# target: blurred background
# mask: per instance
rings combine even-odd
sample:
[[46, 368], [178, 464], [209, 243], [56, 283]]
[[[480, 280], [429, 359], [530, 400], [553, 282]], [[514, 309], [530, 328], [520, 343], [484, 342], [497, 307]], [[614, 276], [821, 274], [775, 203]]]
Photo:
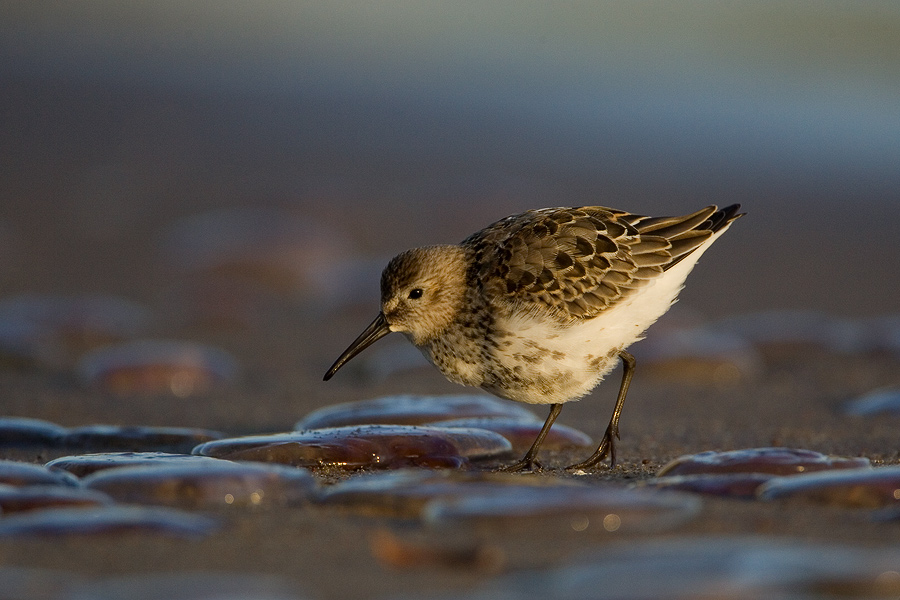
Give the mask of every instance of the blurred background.
[[[64, 3], [7, 2], [0, 5], [0, 287], [2, 294], [110, 294], [150, 305], [168, 319], [247, 320], [278, 297], [285, 314], [314, 315], [298, 323], [275, 319], [275, 334], [311, 347], [305, 355], [317, 374], [375, 314], [378, 273], [389, 256], [414, 245], [455, 242], [508, 213], [544, 206], [598, 204], [649, 214], [689, 213], [707, 204], [742, 203], [748, 214], [704, 258], [689, 282], [681, 303], [710, 318], [764, 309], [810, 309], [848, 317], [896, 313], [900, 274], [896, 254], [900, 193], [900, 7], [890, 0], [859, 3], [830, 0], [752, 3], [705, 0], [616, 2], [493, 2], [218, 0], [121, 2], [78, 0]], [[245, 283], [221, 285], [223, 272]]]

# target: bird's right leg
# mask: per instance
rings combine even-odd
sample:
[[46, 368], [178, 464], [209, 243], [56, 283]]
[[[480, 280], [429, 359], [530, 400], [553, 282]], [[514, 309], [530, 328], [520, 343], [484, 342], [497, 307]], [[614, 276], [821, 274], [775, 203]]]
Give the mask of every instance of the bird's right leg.
[[530, 448], [522, 459], [515, 463], [502, 468], [501, 470], [509, 472], [532, 471], [536, 465], [540, 470], [541, 464], [535, 459], [538, 451], [550, 429], [561, 411], [562, 403], [552, 404], [550, 412], [537, 437]]
[[633, 378], [636, 362], [631, 354], [623, 350], [618, 354], [623, 363], [623, 376], [613, 414], [603, 438], [597, 450], [593, 455], [583, 462], [566, 467], [567, 470], [575, 470], [591, 468], [603, 461], [606, 457], [610, 456], [610, 468], [614, 467], [616, 460], [615, 441], [619, 436], [618, 423], [630, 383]]

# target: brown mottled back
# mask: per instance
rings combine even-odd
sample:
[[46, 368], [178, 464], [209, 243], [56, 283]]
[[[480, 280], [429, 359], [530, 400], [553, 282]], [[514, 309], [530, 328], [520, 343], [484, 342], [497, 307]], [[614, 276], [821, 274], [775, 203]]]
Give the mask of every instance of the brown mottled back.
[[473, 262], [469, 277], [484, 286], [485, 292], [512, 305], [538, 303], [547, 307], [550, 313], [564, 322], [593, 317], [601, 311], [621, 301], [654, 279], [702, 244], [723, 226], [737, 218], [735, 206], [719, 210], [714, 206], [709, 206], [695, 213], [677, 217], [647, 217], [603, 207], [552, 208], [529, 211], [503, 219], [466, 239], [462, 244], [471, 254]]

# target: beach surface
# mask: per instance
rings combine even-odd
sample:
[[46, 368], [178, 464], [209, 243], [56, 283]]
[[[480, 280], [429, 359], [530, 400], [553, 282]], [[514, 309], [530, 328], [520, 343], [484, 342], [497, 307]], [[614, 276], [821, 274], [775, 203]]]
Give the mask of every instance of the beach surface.
[[[622, 487], [654, 479], [663, 466], [683, 454], [768, 447], [804, 449], [841, 457], [867, 457], [876, 470], [900, 464], [897, 414], [848, 415], [845, 403], [875, 390], [900, 387], [900, 334], [896, 240], [900, 218], [898, 165], [896, 106], [874, 116], [816, 133], [776, 101], [766, 107], [799, 127], [795, 136], [744, 120], [644, 107], [657, 121], [640, 120], [640, 110], [596, 122], [555, 116], [540, 120], [540, 106], [506, 105], [492, 96], [478, 102], [408, 90], [406, 79], [351, 88], [324, 75], [300, 91], [159, 83], [159, 79], [64, 72], [32, 52], [0, 72], [3, 163], [0, 185], [0, 300], [104, 296], [140, 305], [143, 317], [125, 316], [115, 340], [164, 339], [196, 343], [226, 351], [235, 369], [212, 385], [160, 390], [136, 375], [117, 384], [85, 375], [83, 357], [108, 342], [97, 324], [52, 325], [21, 348], [0, 348], [0, 416], [37, 418], [69, 428], [98, 424], [203, 428], [231, 436], [288, 432], [306, 414], [329, 405], [386, 396], [478, 393], [447, 382], [399, 336], [380, 341], [326, 383], [321, 375], [377, 313], [379, 269], [399, 250], [431, 243], [454, 243], [505, 215], [542, 206], [608, 205], [640, 214], [682, 214], [709, 204], [741, 203], [747, 214], [702, 257], [676, 306], [633, 349], [639, 364], [620, 423], [617, 466], [581, 475], [560, 468], [583, 459], [591, 449], [547, 451], [544, 472], [520, 477]], [[60, 577], [59, 590], [131, 574], [201, 572], [270, 576], [296, 597], [364, 599], [469, 593], [588, 560], [600, 563], [652, 541], [714, 545], [732, 537], [895, 555], [900, 523], [836, 501], [752, 500], [693, 494], [700, 508], [676, 523], [616, 530], [539, 518], [444, 525], [361, 513], [308, 503], [206, 510], [221, 526], [198, 540], [132, 531], [100, 535], [0, 536], [0, 576], [24, 566], [36, 581]], [[600, 440], [610, 416], [621, 372], [619, 368], [587, 398], [565, 405], [559, 421]], [[0, 457], [39, 465], [73, 452], [48, 443], [0, 447]], [[678, 330], [733, 333], [729, 347], [700, 341], [668, 356], [663, 350]], [[376, 470], [313, 469], [322, 488]], [[491, 471], [514, 457], [466, 462], [459, 471]], [[749, 315], [759, 320], [735, 335], [734, 319]], [[306, 76], [329, 65], [318, 55]], [[676, 581], [679, 567], [656, 563]], [[340, 75], [349, 81], [358, 73], [349, 67]]]

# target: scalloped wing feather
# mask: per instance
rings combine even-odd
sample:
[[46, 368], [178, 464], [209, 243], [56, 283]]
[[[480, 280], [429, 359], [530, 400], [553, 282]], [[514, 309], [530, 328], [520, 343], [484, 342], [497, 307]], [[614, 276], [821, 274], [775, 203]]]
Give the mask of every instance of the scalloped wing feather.
[[646, 217], [603, 207], [549, 208], [529, 211], [503, 219], [466, 239], [463, 243], [473, 254], [473, 276], [493, 298], [517, 307], [546, 312], [565, 322], [593, 317], [627, 298], [708, 241], [714, 233], [740, 216], [735, 205], [719, 211], [716, 206], [710, 206], [691, 214], [677, 217]]

